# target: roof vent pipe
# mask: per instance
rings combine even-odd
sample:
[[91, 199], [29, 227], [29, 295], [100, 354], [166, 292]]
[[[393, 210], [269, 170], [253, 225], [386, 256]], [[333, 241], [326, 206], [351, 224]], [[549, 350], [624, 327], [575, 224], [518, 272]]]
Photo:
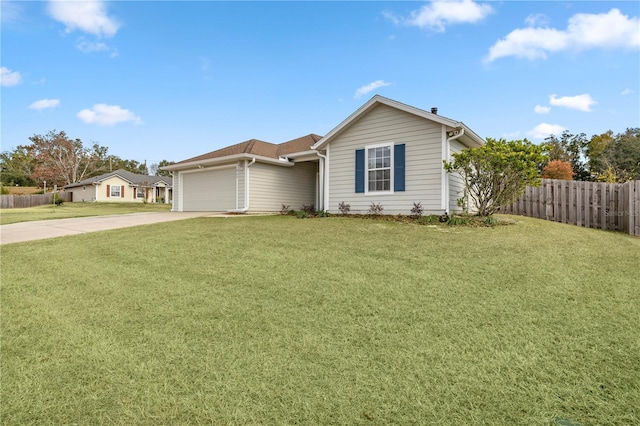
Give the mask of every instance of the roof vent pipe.
[[436, 107], [432, 107], [431, 109], [431, 113], [434, 114], [436, 114], [437, 116], [438, 112], [438, 108]]

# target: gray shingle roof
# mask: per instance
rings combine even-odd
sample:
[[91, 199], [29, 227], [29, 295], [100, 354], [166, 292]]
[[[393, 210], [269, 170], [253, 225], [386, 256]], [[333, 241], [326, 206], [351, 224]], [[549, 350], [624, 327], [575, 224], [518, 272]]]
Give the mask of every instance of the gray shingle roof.
[[172, 186], [172, 178], [163, 176], [152, 176], [136, 174], [123, 169], [119, 169], [114, 171], [96, 176], [71, 184], [64, 186], [64, 188], [68, 188], [80, 186], [89, 185], [103, 181], [114, 176], [118, 176], [131, 184], [138, 185], [154, 186], [160, 182], [164, 182], [167, 186]]
[[309, 151], [311, 146], [320, 140], [321, 136], [314, 134], [310, 134], [279, 144], [275, 144], [255, 139], [250, 140], [233, 145], [211, 152], [195, 157], [175, 163], [173, 164], [180, 164], [189, 163], [195, 161], [217, 158], [240, 154], [251, 154], [276, 159], [281, 156], [298, 152]]

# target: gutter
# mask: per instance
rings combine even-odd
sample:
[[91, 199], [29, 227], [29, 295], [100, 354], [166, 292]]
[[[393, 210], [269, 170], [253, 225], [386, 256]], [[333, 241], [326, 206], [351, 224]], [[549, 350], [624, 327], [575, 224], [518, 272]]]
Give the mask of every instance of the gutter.
[[[450, 206], [449, 193], [450, 189], [448, 173], [444, 170], [443, 166], [443, 184], [444, 182], [443, 206], [446, 214], [449, 215]], [[446, 157], [442, 159], [450, 162], [451, 141], [455, 140], [461, 137], [465, 134], [465, 128], [463, 127], [456, 128], [457, 132], [453, 131], [454, 134], [446, 139]], [[443, 151], [443, 158], [445, 154]]]
[[321, 191], [320, 189], [322, 204], [322, 211], [327, 211], [327, 199], [325, 199], [326, 186], [325, 177], [325, 172], [327, 157], [326, 155], [316, 151], [317, 155], [321, 158], [322, 167], [319, 168], [320, 175], [319, 177], [320, 185]]
[[232, 213], [246, 213], [249, 208], [249, 167], [256, 162], [256, 158], [254, 156], [251, 161], [246, 165], [245, 172], [245, 188], [244, 192], [245, 202], [245, 207], [241, 209], [237, 209], [227, 210], [227, 212]]
[[259, 160], [262, 162], [270, 164], [288, 167], [294, 166], [294, 163], [273, 158], [243, 153], [221, 157], [218, 157], [195, 161], [187, 163], [177, 164], [162, 167], [161, 170], [172, 171], [183, 171], [195, 168], [214, 166], [218, 164], [230, 163], [239, 160], [247, 159], [252, 159], [252, 161]]

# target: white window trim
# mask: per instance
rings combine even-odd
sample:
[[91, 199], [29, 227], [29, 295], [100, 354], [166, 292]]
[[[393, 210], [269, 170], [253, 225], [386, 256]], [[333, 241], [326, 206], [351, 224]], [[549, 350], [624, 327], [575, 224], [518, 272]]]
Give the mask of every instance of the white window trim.
[[[111, 185], [110, 188], [110, 198], [120, 198], [122, 193], [122, 186], [120, 185]], [[119, 195], [114, 195], [113, 191], [115, 187], [119, 189], [118, 194]]]
[[[364, 182], [365, 190], [364, 194], [367, 195], [372, 195], [372, 196], [384, 194], [393, 194], [394, 192], [394, 147], [395, 143], [391, 142], [376, 144], [372, 145], [368, 145], [364, 147], [365, 161], [365, 166], [364, 170], [365, 176]], [[369, 160], [368, 151], [371, 149], [380, 148], [383, 147], [390, 147], [390, 190], [386, 191], [369, 191]]]

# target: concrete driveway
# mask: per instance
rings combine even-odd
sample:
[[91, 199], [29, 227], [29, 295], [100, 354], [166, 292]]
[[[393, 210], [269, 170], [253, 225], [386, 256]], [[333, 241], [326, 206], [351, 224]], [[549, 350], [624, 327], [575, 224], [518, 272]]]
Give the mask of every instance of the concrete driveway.
[[0, 226], [0, 245], [78, 234], [150, 224], [207, 216], [216, 216], [221, 214], [206, 212], [150, 212], [119, 215], [103, 216], [24, 222]]

